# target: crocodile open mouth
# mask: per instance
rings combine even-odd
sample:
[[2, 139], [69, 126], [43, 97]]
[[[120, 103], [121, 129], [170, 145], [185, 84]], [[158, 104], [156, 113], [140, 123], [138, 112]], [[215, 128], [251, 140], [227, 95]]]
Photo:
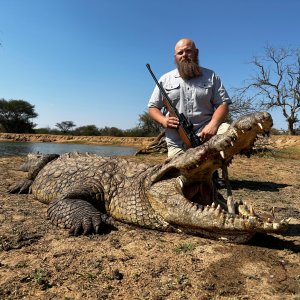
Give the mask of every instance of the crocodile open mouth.
[[[242, 201], [234, 201], [229, 182], [227, 169], [228, 165], [236, 154], [250, 154], [258, 135], [268, 134], [272, 125], [272, 119], [269, 113], [257, 113], [250, 116], [246, 116], [233, 123], [224, 134], [215, 136], [201, 146], [189, 149], [184, 153], [167, 161], [158, 174], [153, 179], [153, 188], [150, 189], [156, 194], [151, 200], [154, 206], [160, 206], [160, 210], [163, 211], [163, 218], [179, 228], [186, 228], [190, 231], [208, 232], [212, 235], [218, 232], [218, 237], [232, 235], [237, 233], [272, 232], [286, 229], [288, 220], [276, 220], [273, 211], [263, 216], [259, 216], [250, 205]], [[226, 201], [217, 190], [213, 175], [220, 167], [223, 171], [227, 188]]]
[[171, 178], [154, 183], [148, 194], [149, 201], [156, 212], [160, 212], [162, 218], [170, 224], [177, 231], [206, 236], [213, 238], [237, 242], [244, 242], [248, 240], [257, 232], [277, 232], [287, 229], [288, 223], [288, 219], [276, 220], [273, 212], [267, 213], [263, 216], [257, 214], [251, 206], [244, 202], [240, 201], [236, 202], [232, 200], [232, 207], [229, 208], [226, 200], [219, 195], [216, 199], [208, 204], [204, 204], [207, 200], [198, 188], [195, 196], [191, 197], [187, 196], [188, 192], [192, 194], [191, 190], [187, 191], [182, 185], [179, 178]]

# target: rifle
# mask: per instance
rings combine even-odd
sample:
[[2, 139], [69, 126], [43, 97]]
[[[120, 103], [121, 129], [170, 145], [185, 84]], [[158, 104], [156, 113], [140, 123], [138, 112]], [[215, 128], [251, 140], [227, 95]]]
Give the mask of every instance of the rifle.
[[146, 64], [146, 66], [159, 89], [160, 89], [161, 94], [163, 95], [163, 102], [169, 113], [171, 117], [177, 117], [179, 121], [179, 125], [177, 129], [180, 136], [182, 140], [188, 148], [200, 146], [203, 142], [200, 138], [201, 137], [197, 136], [193, 130], [193, 125], [186, 117], [183, 113], [179, 113], [177, 109], [173, 106], [171, 101], [168, 95], [162, 86], [157, 80], [151, 69], [149, 64]]

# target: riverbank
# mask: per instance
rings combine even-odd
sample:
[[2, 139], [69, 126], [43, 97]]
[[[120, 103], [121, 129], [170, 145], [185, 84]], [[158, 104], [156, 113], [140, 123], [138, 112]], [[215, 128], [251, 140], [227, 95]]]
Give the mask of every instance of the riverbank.
[[[142, 148], [147, 146], [155, 141], [156, 137], [124, 137], [102, 136], [85, 136], [63, 135], [37, 134], [24, 134], [4, 133], [0, 133], [0, 141], [6, 141], [29, 142], [42, 142], [65, 143], [83, 143], [87, 144], [108, 145], [113, 145], [130, 146]], [[294, 148], [300, 150], [300, 136], [275, 135], [271, 135], [269, 139], [269, 144], [274, 148]]]
[[11, 141], [22, 142], [42, 142], [65, 143], [80, 143], [102, 145], [117, 145], [137, 147], [145, 147], [155, 140], [155, 137], [123, 137], [101, 136], [84, 136], [62, 135], [36, 134], [22, 134], [4, 133], [0, 133], [0, 141], [8, 141], [13, 142]]

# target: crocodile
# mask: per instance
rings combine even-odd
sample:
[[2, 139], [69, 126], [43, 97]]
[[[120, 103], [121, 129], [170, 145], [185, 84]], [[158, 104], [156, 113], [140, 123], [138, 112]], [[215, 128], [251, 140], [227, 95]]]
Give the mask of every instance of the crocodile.
[[258, 134], [268, 134], [273, 124], [271, 115], [266, 112], [259, 112], [244, 116], [235, 121], [224, 134], [216, 135], [200, 146], [189, 149], [184, 153], [172, 158], [168, 158], [161, 164], [152, 164], [123, 157], [103, 157], [89, 153], [66, 153], [61, 155], [51, 154], [41, 154], [31, 155], [21, 169], [28, 171], [28, 175], [26, 179], [10, 187], [9, 193], [32, 193], [39, 201], [48, 204], [47, 216], [53, 224], [69, 230], [70, 234], [75, 235], [93, 233], [98, 233], [107, 225], [113, 225], [122, 222], [150, 229], [195, 235], [237, 243], [244, 243], [248, 241], [257, 233], [276, 233], [287, 229], [288, 223], [287, 219], [277, 220], [274, 215], [267, 217], [256, 213], [253, 208], [242, 201], [233, 201], [232, 193], [228, 193], [228, 199], [225, 199], [217, 189], [212, 175], [218, 169], [228, 165], [236, 154], [250, 154]]

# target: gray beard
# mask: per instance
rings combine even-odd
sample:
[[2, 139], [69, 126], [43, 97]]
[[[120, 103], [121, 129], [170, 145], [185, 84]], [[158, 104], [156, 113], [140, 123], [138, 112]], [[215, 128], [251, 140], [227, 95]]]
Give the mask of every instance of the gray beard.
[[196, 61], [188, 60], [184, 60], [180, 62], [176, 62], [176, 64], [178, 71], [180, 75], [183, 79], [191, 79], [202, 75], [202, 71], [200, 65], [199, 67], [198, 58]]

